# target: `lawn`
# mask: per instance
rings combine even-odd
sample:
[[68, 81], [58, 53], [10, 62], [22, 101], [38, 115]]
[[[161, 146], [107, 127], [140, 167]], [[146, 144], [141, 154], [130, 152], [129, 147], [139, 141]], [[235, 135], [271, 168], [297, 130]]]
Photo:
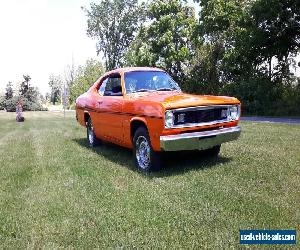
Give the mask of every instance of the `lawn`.
[[216, 160], [192, 153], [171, 154], [165, 157], [164, 169], [160, 172], [146, 176], [136, 171], [133, 164], [131, 151], [112, 145], [106, 144], [94, 149], [88, 147], [85, 138], [85, 129], [77, 124], [73, 113], [68, 113], [64, 120], [62, 113], [40, 112], [25, 113], [26, 121], [22, 123], [15, 123], [15, 114], [0, 113], [0, 248], [56, 248], [60, 247], [97, 248], [197, 248], [201, 247], [218, 248], [239, 247], [239, 229], [297, 229], [299, 247], [300, 219], [300, 125], [291, 125], [245, 122], [241, 123], [243, 132], [239, 140], [223, 145], [219, 156]]

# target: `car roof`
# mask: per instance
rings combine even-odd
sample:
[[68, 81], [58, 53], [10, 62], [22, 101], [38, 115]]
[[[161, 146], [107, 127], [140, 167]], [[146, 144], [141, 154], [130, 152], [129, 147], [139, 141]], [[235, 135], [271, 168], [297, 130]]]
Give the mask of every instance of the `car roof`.
[[95, 88], [98, 89], [99, 87], [99, 85], [102, 81], [104, 79], [109, 75], [114, 74], [122, 74], [126, 72], [139, 71], [155, 71], [166, 72], [163, 70], [158, 68], [152, 67], [126, 67], [122, 68], [118, 68], [107, 72], [103, 75], [93, 84], [91, 88]]
[[165, 71], [159, 68], [151, 67], [123, 67], [125, 68], [120, 68], [112, 70], [106, 73], [107, 74], [118, 73], [120, 74], [125, 72], [138, 71]]

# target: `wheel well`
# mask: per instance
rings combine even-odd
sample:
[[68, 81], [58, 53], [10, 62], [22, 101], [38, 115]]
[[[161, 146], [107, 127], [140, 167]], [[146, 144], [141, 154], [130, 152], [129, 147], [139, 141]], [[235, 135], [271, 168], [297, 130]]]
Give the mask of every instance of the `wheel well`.
[[140, 126], [141, 128], [141, 126], [146, 128], [147, 130], [147, 126], [146, 125], [143, 121], [135, 120], [133, 121], [132, 121], [130, 125], [131, 133], [131, 140], [133, 139], [135, 132]]
[[85, 124], [89, 121], [88, 120], [90, 117], [89, 113], [85, 112], [84, 114], [84, 118]]

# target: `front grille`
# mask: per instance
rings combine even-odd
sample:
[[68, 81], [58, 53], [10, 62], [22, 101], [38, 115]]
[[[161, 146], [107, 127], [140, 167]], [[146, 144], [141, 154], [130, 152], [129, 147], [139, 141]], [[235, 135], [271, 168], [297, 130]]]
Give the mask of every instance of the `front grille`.
[[207, 123], [216, 121], [217, 122], [222, 121], [227, 119], [228, 109], [227, 107], [212, 107], [211, 109], [209, 108], [201, 108], [193, 110], [185, 110], [179, 111], [179, 110], [174, 112], [174, 125], [192, 124], [195, 123]]

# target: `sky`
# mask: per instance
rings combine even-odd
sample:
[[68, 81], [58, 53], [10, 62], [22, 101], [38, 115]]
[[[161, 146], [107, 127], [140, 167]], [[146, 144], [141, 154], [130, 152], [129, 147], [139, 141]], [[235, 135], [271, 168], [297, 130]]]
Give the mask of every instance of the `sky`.
[[[72, 65], [72, 60], [75, 66], [84, 64], [88, 58], [103, 59], [96, 55], [96, 41], [91, 39], [86, 35], [87, 19], [84, 12], [81, 8], [83, 6], [89, 7], [90, 2], [99, 2], [99, 0], [2, 0], [0, 6], [0, 93], [5, 91], [6, 84], [10, 81], [14, 84], [19, 84], [23, 79], [23, 75], [28, 74], [32, 77], [31, 86], [37, 86], [42, 94], [50, 91], [48, 84], [50, 74], [59, 75], [63, 75], [68, 65]], [[193, 4], [193, 0], [188, 0], [189, 4]]]
[[[8, 82], [11, 81], [15, 84], [21, 82], [24, 74], [28, 74], [32, 77], [31, 84], [38, 87], [42, 94], [44, 94], [49, 91], [48, 82], [50, 74], [59, 75], [63, 75], [68, 65], [80, 65], [84, 64], [86, 60], [90, 58], [101, 59], [96, 53], [96, 41], [89, 38], [86, 34], [87, 21], [84, 11], [80, 8], [85, 5], [87, 8], [92, 0], [5, 0], [0, 2], [0, 93], [4, 91]], [[297, 75], [300, 76], [300, 70], [298, 66]], [[296, 61], [300, 62], [300, 56], [298, 56]], [[189, 0], [189, 4], [192, 5], [193, 1]], [[197, 5], [196, 12], [200, 11]]]
[[87, 25], [85, 13], [80, 6], [89, 6], [90, 0], [7, 0], [0, 3], [0, 88], [0, 92], [3, 92], [8, 81], [12, 81], [14, 83], [21, 82], [24, 74], [29, 74], [32, 78], [31, 82], [33, 86], [37, 86], [44, 95], [48, 90], [48, 82], [50, 74], [63, 75], [67, 65], [72, 65], [72, 57], [75, 65], [83, 65], [88, 58], [98, 58], [96, 52], [95, 40], [93, 40], [86, 35], [86, 27]]

